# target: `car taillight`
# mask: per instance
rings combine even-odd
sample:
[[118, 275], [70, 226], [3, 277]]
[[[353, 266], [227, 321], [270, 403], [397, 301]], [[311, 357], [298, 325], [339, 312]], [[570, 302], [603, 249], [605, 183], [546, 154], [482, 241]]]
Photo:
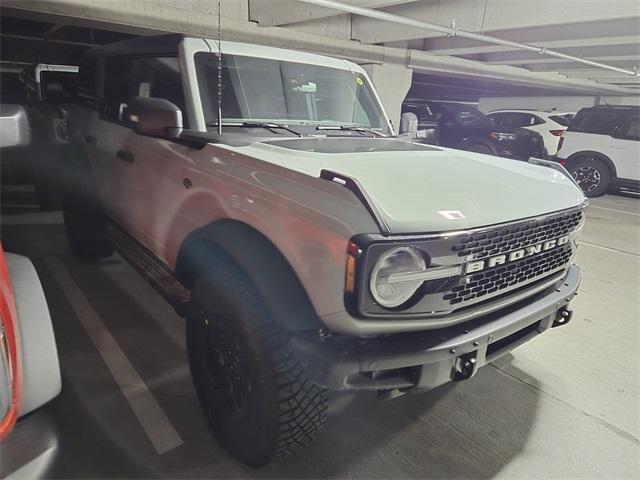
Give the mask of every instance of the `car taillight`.
[[18, 328], [17, 321], [17, 312], [11, 284], [3, 250], [0, 245], [0, 366], [4, 371], [4, 376], [9, 384], [0, 387], [10, 394], [10, 400], [7, 410], [0, 413], [0, 440], [4, 439], [9, 433], [17, 420], [22, 388], [21, 381]]
[[558, 129], [556, 130], [550, 130], [549, 133], [553, 134], [551, 135], [562, 137], [564, 133], [567, 130], [563, 129]]
[[[562, 132], [559, 134], [560, 138], [559, 140], [557, 152], [559, 152], [563, 145], [565, 138], [566, 130], [556, 130]], [[551, 132], [553, 132], [552, 130]]]

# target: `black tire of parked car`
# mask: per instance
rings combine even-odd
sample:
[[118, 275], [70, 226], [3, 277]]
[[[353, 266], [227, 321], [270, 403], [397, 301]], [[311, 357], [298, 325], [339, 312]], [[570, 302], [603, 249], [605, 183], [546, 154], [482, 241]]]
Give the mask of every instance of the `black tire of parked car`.
[[69, 168], [66, 173], [62, 202], [62, 208], [65, 227], [70, 245], [73, 252], [79, 259], [85, 262], [91, 262], [110, 257], [114, 252], [113, 247], [104, 234], [105, 224], [105, 218], [95, 194], [95, 187], [89, 166], [85, 161], [81, 161], [76, 150], [76, 156], [69, 157]]
[[213, 430], [222, 446], [241, 462], [253, 467], [260, 467], [285, 456], [299, 447], [305, 446], [315, 437], [326, 420], [328, 404], [327, 392], [311, 382], [292, 350], [288, 333], [276, 324], [271, 317], [271, 313], [260, 293], [248, 276], [230, 260], [223, 259], [199, 277], [192, 290], [192, 300], [187, 312], [187, 344], [190, 368], [200, 403]]
[[592, 198], [604, 195], [609, 189], [611, 178], [611, 171], [604, 161], [593, 155], [582, 155], [571, 159], [569, 167], [569, 172], [580, 186], [587, 197]]

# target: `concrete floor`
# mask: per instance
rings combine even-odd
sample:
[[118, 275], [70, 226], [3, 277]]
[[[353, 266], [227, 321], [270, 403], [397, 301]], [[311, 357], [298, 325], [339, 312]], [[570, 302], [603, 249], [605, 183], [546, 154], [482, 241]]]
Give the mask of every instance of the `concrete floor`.
[[[570, 325], [549, 332], [482, 370], [471, 380], [423, 394], [381, 403], [372, 395], [333, 394], [329, 424], [314, 444], [297, 456], [258, 471], [242, 466], [222, 451], [206, 426], [195, 397], [185, 359], [182, 319], [118, 256], [96, 265], [84, 265], [71, 256], [59, 213], [41, 213], [29, 205], [31, 194], [26, 190], [5, 188], [1, 238], [6, 250], [31, 256], [41, 277], [54, 321], [63, 377], [63, 392], [55, 401], [20, 422], [11, 440], [2, 446], [2, 475], [40, 454], [39, 460], [16, 472], [17, 476], [77, 477], [370, 478], [640, 478], [640, 434], [639, 380], [640, 204], [636, 197], [608, 196], [593, 200], [577, 260], [584, 269], [583, 286], [573, 305], [576, 313]], [[162, 455], [153, 441], [154, 432], [132, 407], [138, 395], [154, 402], [160, 414], [152, 424], [167, 427], [174, 442]], [[106, 363], [94, 344], [121, 352], [120, 364]], [[90, 336], [76, 313], [81, 312], [104, 329]]]

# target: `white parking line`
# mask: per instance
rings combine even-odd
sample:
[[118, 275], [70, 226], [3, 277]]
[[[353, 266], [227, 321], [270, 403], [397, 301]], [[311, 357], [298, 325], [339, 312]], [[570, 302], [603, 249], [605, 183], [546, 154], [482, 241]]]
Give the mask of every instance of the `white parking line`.
[[166, 453], [182, 444], [182, 440], [151, 392], [119, 346], [101, 319], [88, 300], [81, 291], [62, 262], [55, 256], [45, 258], [45, 263], [62, 290], [69, 304], [85, 329], [139, 421], [158, 454]]
[[585, 245], [590, 247], [599, 249], [612, 252], [614, 253], [618, 253], [628, 255], [637, 256], [640, 254], [616, 249], [608, 247], [580, 240], [580, 245]]
[[610, 211], [625, 214], [637, 216], [640, 216], [640, 213], [634, 212], [630, 212], [628, 211], [599, 206], [591, 204], [588, 208], [593, 208]]

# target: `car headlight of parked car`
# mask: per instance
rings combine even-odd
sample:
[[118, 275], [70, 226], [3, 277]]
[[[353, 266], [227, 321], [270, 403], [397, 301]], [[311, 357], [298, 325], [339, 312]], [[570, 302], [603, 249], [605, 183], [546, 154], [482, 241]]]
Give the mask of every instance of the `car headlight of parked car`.
[[409, 246], [402, 246], [388, 250], [378, 259], [372, 270], [370, 280], [370, 288], [373, 298], [382, 306], [388, 308], [398, 307], [410, 300], [424, 281], [419, 275], [427, 270], [427, 265], [424, 255], [420, 250]]
[[516, 139], [518, 134], [508, 133], [497, 132], [493, 132], [489, 135], [493, 138], [499, 141], [511, 141]]

